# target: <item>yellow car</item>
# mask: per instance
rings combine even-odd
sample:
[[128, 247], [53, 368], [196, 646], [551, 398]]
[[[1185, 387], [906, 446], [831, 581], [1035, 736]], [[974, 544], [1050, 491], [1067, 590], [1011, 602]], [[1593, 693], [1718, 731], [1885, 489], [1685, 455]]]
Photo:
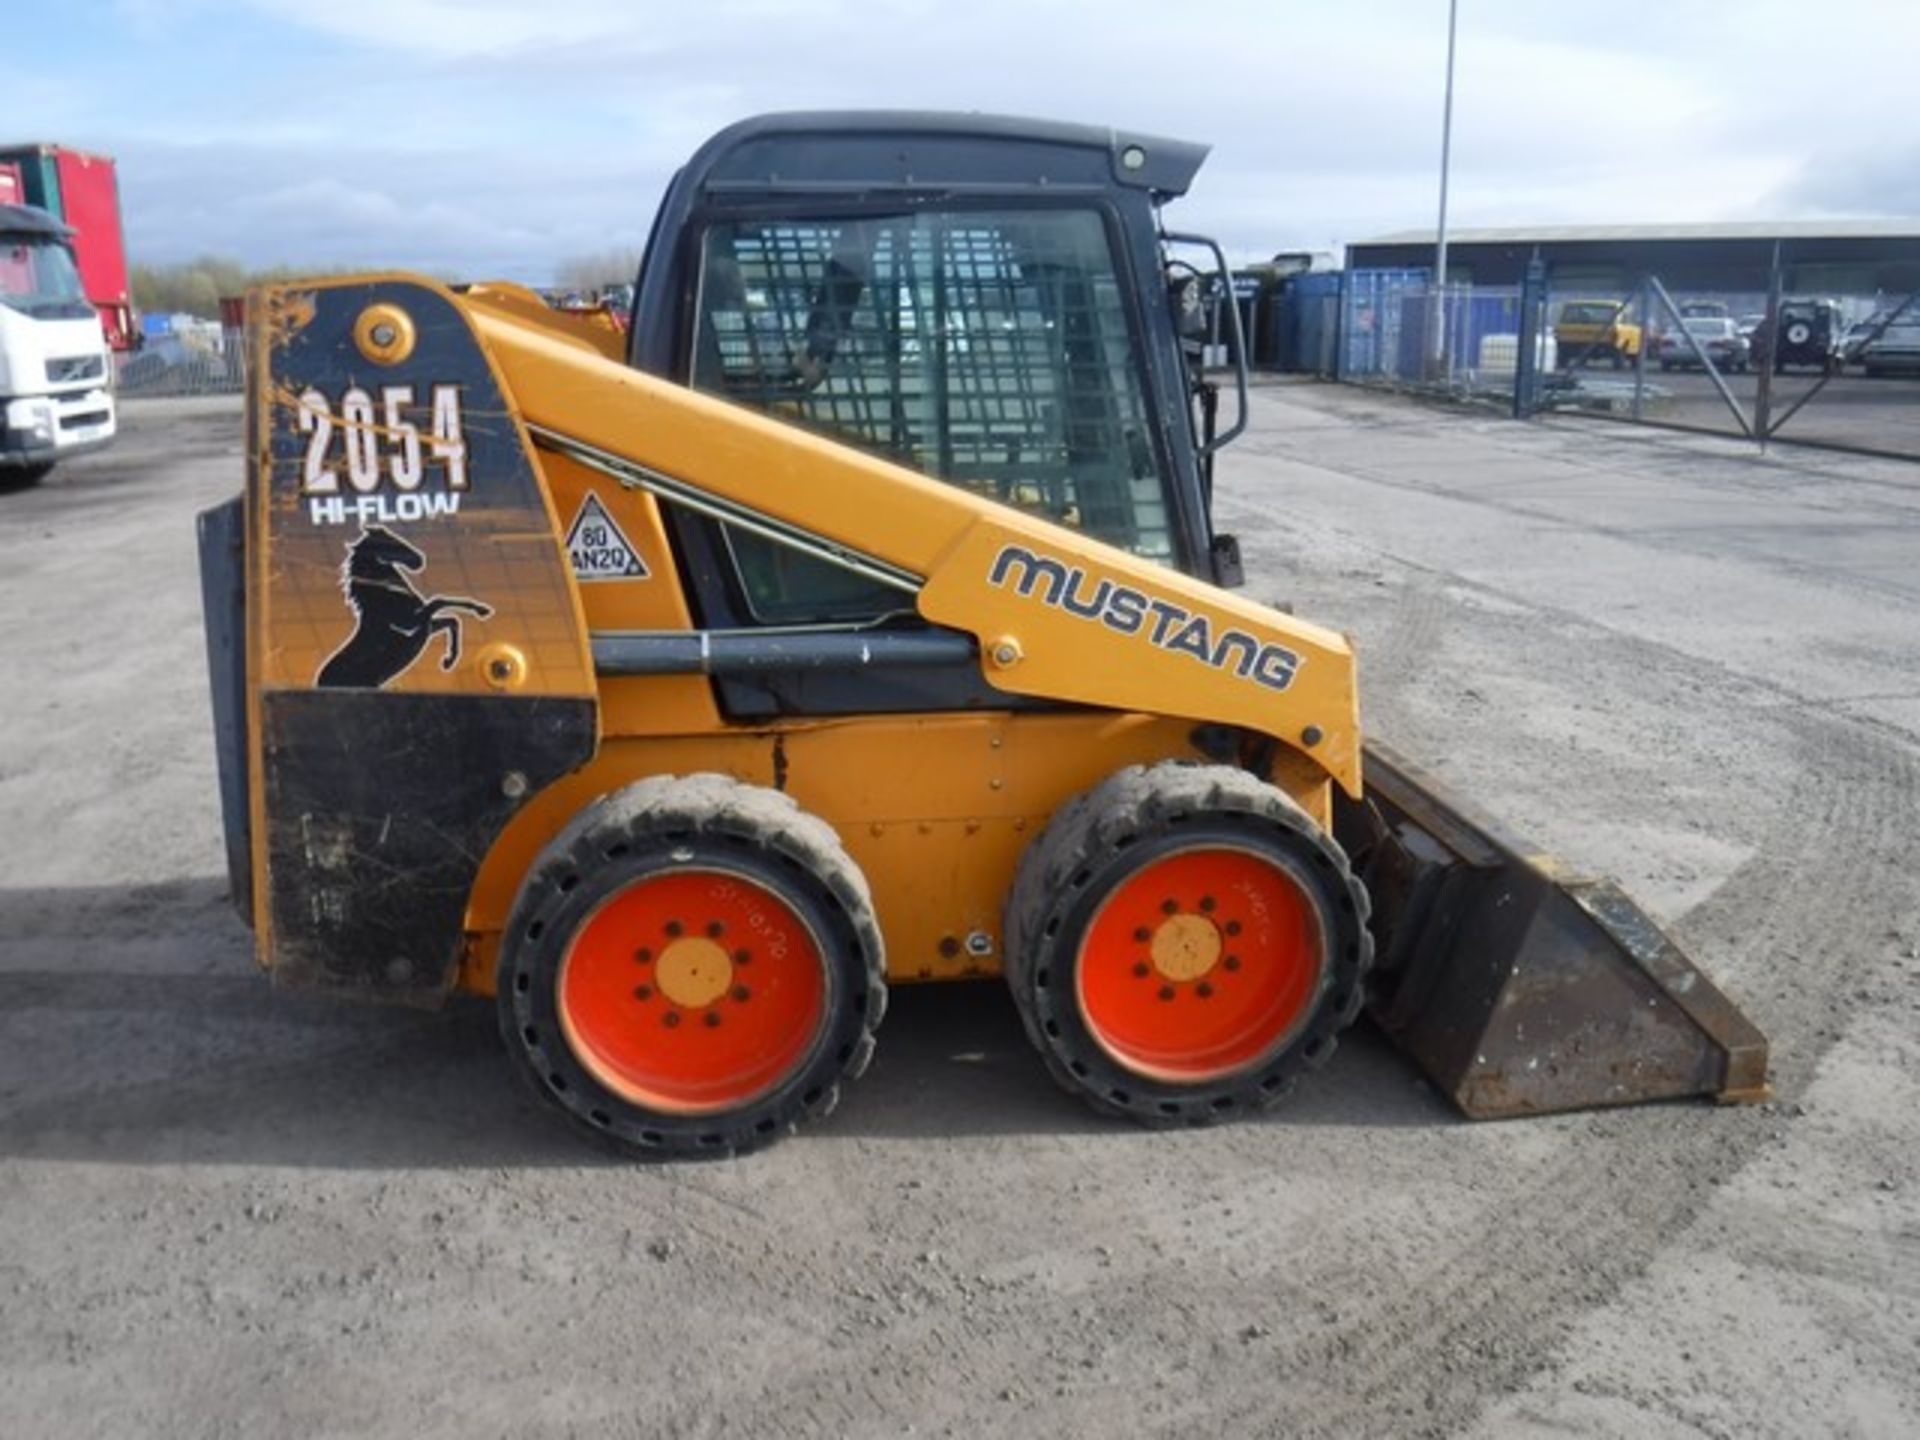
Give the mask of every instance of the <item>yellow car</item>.
[[1560, 366], [1567, 369], [1584, 359], [1608, 359], [1617, 370], [1640, 355], [1643, 343], [1643, 331], [1639, 324], [1624, 318], [1624, 307], [1614, 301], [1581, 299], [1566, 302], [1553, 325]]

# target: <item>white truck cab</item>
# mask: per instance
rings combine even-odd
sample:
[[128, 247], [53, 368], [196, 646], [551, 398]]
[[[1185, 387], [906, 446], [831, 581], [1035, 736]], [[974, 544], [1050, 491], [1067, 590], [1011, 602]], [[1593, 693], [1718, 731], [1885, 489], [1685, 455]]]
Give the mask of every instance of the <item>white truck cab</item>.
[[0, 486], [33, 483], [62, 459], [105, 445], [116, 433], [116, 412], [110, 387], [111, 359], [99, 315], [84, 293], [66, 226], [44, 211], [26, 206], [0, 205]]

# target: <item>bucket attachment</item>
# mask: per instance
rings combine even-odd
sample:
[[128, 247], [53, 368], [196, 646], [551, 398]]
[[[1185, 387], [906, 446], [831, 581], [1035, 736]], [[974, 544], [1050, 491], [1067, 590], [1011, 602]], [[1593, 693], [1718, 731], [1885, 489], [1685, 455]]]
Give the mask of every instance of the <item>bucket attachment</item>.
[[1768, 1098], [1766, 1038], [1631, 899], [1610, 882], [1570, 878], [1526, 845], [1441, 791], [1429, 776], [1377, 743], [1365, 752], [1366, 801], [1339, 803], [1335, 831], [1371, 890], [1377, 961], [1370, 1013], [1470, 1118], [1497, 1118], [1699, 1095], [1750, 1103]]

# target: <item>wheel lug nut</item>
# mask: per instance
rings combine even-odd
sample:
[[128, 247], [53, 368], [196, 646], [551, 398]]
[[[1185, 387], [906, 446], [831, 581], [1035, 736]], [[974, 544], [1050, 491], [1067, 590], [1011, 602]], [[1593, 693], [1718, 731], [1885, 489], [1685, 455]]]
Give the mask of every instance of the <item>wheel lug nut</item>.
[[740, 985], [734, 987], [731, 993], [734, 1001], [745, 1003], [750, 997], [750, 992], [747, 986]]
[[1229, 954], [1223, 959], [1223, 968], [1229, 972], [1237, 972], [1241, 967], [1241, 961], [1238, 956]]
[[736, 949], [733, 953], [733, 963], [740, 965], [750, 964], [751, 956], [748, 950], [742, 948]]
[[1224, 933], [1230, 936], [1236, 936], [1240, 934], [1242, 928], [1240, 923], [1236, 920], [1229, 920], [1224, 927]]
[[633, 993], [636, 999], [646, 1001], [651, 999], [654, 991], [650, 985], [640, 985], [634, 989]]
[[1170, 985], [1163, 985], [1158, 992], [1158, 998], [1163, 1001], [1171, 1001], [1175, 995], [1174, 987]]
[[1150, 967], [1145, 961], [1134, 963], [1132, 970], [1132, 974], [1138, 978], [1145, 978], [1150, 972]]
[[664, 927], [665, 933], [670, 937], [678, 937], [682, 935], [684, 928], [681, 922], [677, 920], [669, 920]]
[[1169, 898], [1162, 901], [1160, 908], [1164, 914], [1171, 915], [1176, 914], [1179, 908], [1178, 903], [1175, 899]]
[[1213, 988], [1209, 982], [1201, 981], [1196, 985], [1196, 993], [1200, 999], [1204, 999], [1209, 998], [1213, 993]]
[[707, 1011], [704, 1017], [704, 1023], [710, 1028], [719, 1026], [721, 1022], [721, 1017], [718, 1011]]
[[653, 953], [650, 948], [642, 947], [636, 950], [634, 957], [635, 961], [642, 964], [649, 963], [653, 957]]
[[1150, 930], [1144, 926], [1134, 928], [1133, 934], [1133, 938], [1136, 942], [1144, 943], [1150, 940], [1151, 936]]
[[706, 934], [711, 938], [717, 938], [725, 932], [725, 926], [723, 922], [716, 920], [708, 923], [706, 927]]
[[680, 1013], [676, 1010], [668, 1010], [663, 1017], [663, 1024], [669, 1028], [677, 1027], [681, 1021]]
[[1204, 896], [1199, 903], [1199, 907], [1202, 912], [1210, 913], [1217, 908], [1217, 901], [1211, 896]]

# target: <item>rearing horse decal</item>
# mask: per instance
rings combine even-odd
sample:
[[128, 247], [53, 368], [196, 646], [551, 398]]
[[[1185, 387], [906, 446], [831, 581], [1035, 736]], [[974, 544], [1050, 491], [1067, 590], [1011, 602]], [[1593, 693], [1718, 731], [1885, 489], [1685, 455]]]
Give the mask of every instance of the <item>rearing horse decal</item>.
[[415, 664], [435, 633], [447, 637], [440, 668], [450, 671], [459, 660], [462, 624], [457, 611], [485, 620], [494, 612], [490, 605], [462, 597], [422, 597], [403, 572], [422, 570], [427, 559], [420, 550], [384, 526], [365, 527], [350, 545], [342, 569], [342, 588], [356, 619], [356, 628], [320, 668], [314, 684], [327, 688], [380, 688]]

